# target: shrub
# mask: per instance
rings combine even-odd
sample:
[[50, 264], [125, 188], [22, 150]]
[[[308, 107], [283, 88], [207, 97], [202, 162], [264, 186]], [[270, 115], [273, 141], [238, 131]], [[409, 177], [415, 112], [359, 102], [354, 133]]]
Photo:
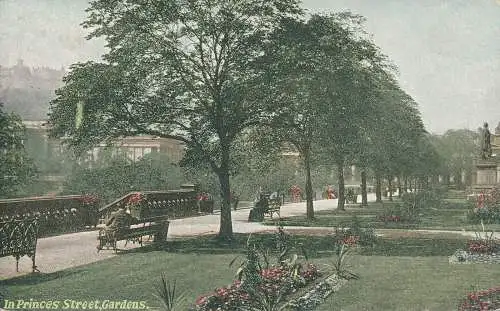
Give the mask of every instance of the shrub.
[[500, 224], [500, 208], [494, 208], [484, 207], [478, 208], [470, 207], [467, 213], [466, 217], [468, 222], [472, 224], [477, 224], [481, 223], [481, 221], [487, 224]]
[[375, 233], [375, 229], [369, 226], [367, 227], [362, 227], [361, 223], [358, 218], [354, 215], [349, 223], [342, 224], [340, 228], [335, 228], [334, 236], [334, 240], [337, 245], [344, 244], [356, 245], [365, 246], [374, 246], [377, 242], [377, 237]]
[[479, 194], [474, 202], [469, 203], [469, 210], [467, 214], [467, 219], [469, 223], [477, 224], [481, 222], [488, 224], [500, 224], [500, 191], [498, 188], [494, 188], [489, 191], [485, 193], [482, 192]]
[[385, 209], [381, 216], [380, 214], [377, 219], [385, 223], [418, 223], [420, 220], [419, 214], [415, 211], [403, 206], [397, 203], [395, 206]]
[[436, 208], [440, 207], [443, 199], [443, 195], [438, 191], [428, 190], [415, 193], [404, 193], [402, 196], [403, 206], [408, 210], [417, 212], [421, 211], [425, 209]]

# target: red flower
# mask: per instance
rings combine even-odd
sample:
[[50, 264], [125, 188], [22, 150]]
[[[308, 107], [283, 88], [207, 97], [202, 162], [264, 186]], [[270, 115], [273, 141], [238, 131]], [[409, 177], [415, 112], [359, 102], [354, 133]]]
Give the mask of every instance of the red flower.
[[132, 195], [131, 195], [128, 200], [128, 204], [131, 205], [138, 204], [143, 200], [143, 196], [142, 193], [136, 193]]
[[345, 237], [342, 241], [342, 244], [345, 244], [349, 246], [354, 246], [358, 244], [360, 238], [358, 237], [360, 236], [347, 236], [349, 237]]
[[87, 195], [82, 196], [79, 200], [84, 204], [93, 204], [99, 201], [97, 195], [85, 194]]
[[196, 301], [196, 305], [201, 305], [206, 303], [208, 299], [207, 298], [206, 296], [201, 296], [199, 297], [198, 297]]

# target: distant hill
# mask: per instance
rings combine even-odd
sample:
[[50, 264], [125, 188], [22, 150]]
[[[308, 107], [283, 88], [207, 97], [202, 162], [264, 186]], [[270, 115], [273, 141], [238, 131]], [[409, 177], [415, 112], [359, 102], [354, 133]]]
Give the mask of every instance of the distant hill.
[[55, 96], [55, 90], [62, 86], [62, 79], [65, 73], [64, 69], [57, 70], [45, 67], [37, 68], [32, 68], [25, 66], [21, 59], [14, 67], [0, 67], [0, 102], [4, 102], [4, 109], [9, 112], [14, 112], [20, 115], [23, 120], [46, 120], [49, 107], [49, 103]]

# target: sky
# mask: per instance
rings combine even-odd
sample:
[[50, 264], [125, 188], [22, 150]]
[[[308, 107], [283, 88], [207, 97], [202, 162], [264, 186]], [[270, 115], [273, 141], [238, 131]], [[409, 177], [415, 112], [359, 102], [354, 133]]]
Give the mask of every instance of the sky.
[[[426, 129], [430, 132], [440, 134], [449, 129], [469, 128], [475, 130], [486, 120], [493, 130], [500, 121], [500, 0], [303, 0], [303, 7], [314, 12], [348, 10], [366, 17], [366, 30], [373, 35], [374, 41], [399, 69], [399, 80], [402, 88], [418, 102]], [[23, 59], [25, 64], [33, 67], [46, 66], [58, 69], [79, 61], [98, 60], [104, 51], [104, 42], [100, 40], [85, 40], [86, 31], [79, 25], [86, 17], [85, 9], [88, 5], [87, 0], [0, 0], [0, 66], [13, 66], [19, 59]]]

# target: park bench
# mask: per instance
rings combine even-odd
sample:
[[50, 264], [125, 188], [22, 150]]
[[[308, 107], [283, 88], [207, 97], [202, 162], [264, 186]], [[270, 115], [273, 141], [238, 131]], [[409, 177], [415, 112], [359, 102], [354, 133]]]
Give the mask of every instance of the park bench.
[[280, 217], [280, 211], [282, 203], [282, 201], [280, 197], [275, 197], [277, 198], [269, 199], [268, 198], [268, 203], [267, 208], [264, 209], [264, 215], [266, 215], [270, 217], [272, 219], [274, 214], [278, 216], [279, 219]]
[[38, 270], [35, 263], [36, 248], [38, 237], [39, 221], [35, 218], [31, 218], [27, 219], [14, 219], [0, 222], [0, 257], [14, 256], [16, 259], [16, 272], [19, 272], [19, 259], [24, 256], [30, 257], [32, 261], [32, 271], [37, 272]]
[[263, 221], [265, 216], [268, 216], [273, 219], [273, 215], [277, 215], [279, 219], [281, 216], [280, 211], [282, 203], [282, 196], [277, 196], [274, 198], [270, 198], [270, 194], [261, 194], [259, 201], [256, 202], [254, 207], [250, 212], [249, 217], [249, 221]]
[[356, 204], [357, 202], [357, 197], [359, 192], [357, 188], [353, 188], [349, 187], [350, 188], [346, 188], [345, 201], [345, 203], [351, 203]]
[[112, 248], [116, 252], [118, 251], [117, 246], [117, 241], [125, 241], [125, 247], [128, 242], [138, 243], [143, 247], [144, 237], [147, 236], [149, 240], [153, 236], [153, 243], [158, 243], [165, 242], [167, 237], [169, 225], [168, 216], [159, 216], [142, 219], [133, 224], [119, 228], [117, 230], [105, 232], [107, 230], [103, 228], [99, 230], [97, 252], [105, 248], [107, 249]]

